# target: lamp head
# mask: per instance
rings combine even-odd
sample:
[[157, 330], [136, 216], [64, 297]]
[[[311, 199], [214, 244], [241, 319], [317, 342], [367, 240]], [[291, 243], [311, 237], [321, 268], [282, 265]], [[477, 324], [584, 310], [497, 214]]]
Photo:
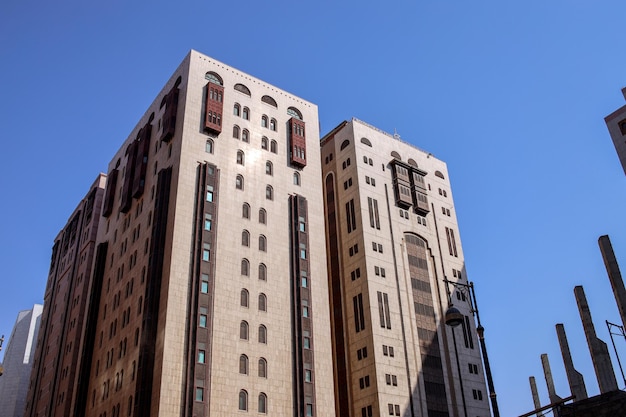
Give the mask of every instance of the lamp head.
[[445, 314], [445, 321], [446, 325], [453, 327], [456, 327], [462, 323], [464, 318], [463, 314], [455, 307], [451, 305], [448, 309]]

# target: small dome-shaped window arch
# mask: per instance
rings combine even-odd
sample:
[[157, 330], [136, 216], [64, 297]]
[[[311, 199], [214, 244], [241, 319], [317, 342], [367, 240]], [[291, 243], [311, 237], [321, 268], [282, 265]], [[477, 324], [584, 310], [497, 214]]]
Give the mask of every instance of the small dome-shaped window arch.
[[234, 125], [233, 128], [233, 138], [238, 139], [240, 138], [240, 127], [238, 125]]
[[237, 164], [241, 165], [245, 165], [245, 155], [243, 151], [238, 149], [236, 159]]
[[417, 168], [418, 166], [416, 162], [416, 161], [411, 158], [409, 158], [407, 162], [410, 165]]
[[267, 297], [264, 293], [260, 293], [258, 299], [258, 310], [261, 311], [267, 311]]
[[265, 344], [267, 344], [267, 328], [263, 325], [261, 324], [258, 329], [258, 343]]
[[243, 288], [242, 290], [241, 288], [240, 301], [240, 305], [243, 307], [249, 307], [249, 293], [247, 289]]
[[242, 389], [239, 393], [238, 402], [238, 409], [243, 411], [247, 411], [248, 409], [248, 395], [247, 391]]
[[250, 206], [247, 202], [242, 204], [242, 218], [249, 219], [250, 219]]
[[262, 378], [267, 378], [267, 361], [265, 358], [261, 357], [258, 362], [258, 376]]
[[273, 193], [273, 189], [271, 185], [267, 185], [266, 188], [266, 199], [269, 200], [273, 200], [274, 196]]
[[267, 218], [267, 214], [265, 209], [264, 208], [260, 208], [259, 211], [259, 223], [264, 224], [266, 224]]
[[214, 143], [212, 139], [208, 139], [205, 144], [205, 152], [212, 154], [213, 152], [214, 147]]
[[402, 159], [400, 155], [395, 151], [392, 151], [391, 154], [392, 157], [401, 161]]
[[265, 167], [265, 171], [266, 175], [268, 175], [272, 176], [273, 174], [273, 166], [271, 161], [266, 161]]
[[249, 89], [245, 85], [238, 83], [239, 84], [235, 84], [234, 88], [235, 90], [240, 92], [249, 96], [251, 96], [251, 93]]
[[248, 373], [248, 358], [245, 354], [241, 354], [243, 355], [240, 355], [239, 364], [239, 373], [242, 374], [247, 375]]
[[261, 120], [261, 126], [265, 128], [267, 128], [269, 123], [269, 120], [267, 115], [263, 114]]
[[372, 144], [370, 140], [364, 137], [362, 137], [360, 141], [364, 144], [370, 147], [372, 147]]
[[267, 268], [265, 264], [261, 263], [260, 262], [258, 269], [258, 279], [262, 281], [266, 281], [267, 277]]
[[270, 125], [269, 126], [270, 130], [275, 131], [277, 131], [277, 123], [276, 119], [272, 118], [270, 121]]
[[235, 103], [233, 107], [233, 114], [236, 116], [240, 116], [241, 112], [241, 108], [240, 104], [236, 103]]
[[245, 276], [249, 276], [249, 263], [248, 259], [243, 258], [241, 262], [241, 275]]
[[265, 252], [267, 249], [267, 240], [265, 236], [264, 235], [260, 235], [258, 241], [258, 249], [261, 251]]
[[218, 84], [219, 85], [223, 85], [223, 81], [222, 79], [217, 73], [213, 72], [207, 72], [205, 75], [205, 79], [212, 83]]
[[249, 231], [244, 229], [242, 232], [242, 237], [241, 242], [242, 246], [249, 247], [250, 245], [250, 235]]
[[287, 114], [292, 117], [294, 117], [300, 120], [303, 120], [302, 114], [297, 108], [293, 107], [289, 107], [287, 110]]
[[241, 140], [244, 142], [249, 143], [250, 134], [247, 128], [242, 130]]
[[240, 324], [240, 339], [244, 340], [248, 340], [249, 336], [249, 326], [247, 322], [245, 321], [241, 321]]
[[258, 400], [258, 412], [261, 414], [266, 414], [267, 412], [267, 395], [264, 393], [262, 391], [259, 395]]
[[244, 188], [244, 177], [240, 174], [239, 173], [236, 177], [236, 189], [243, 190]]
[[341, 145], [340, 148], [340, 150], [342, 150], [346, 148], [348, 145], [349, 147], [350, 141], [348, 140], [344, 140]]
[[277, 104], [275, 100], [270, 96], [268, 95], [264, 95], [261, 100], [265, 103], [277, 108]]
[[265, 136], [262, 137], [261, 146], [263, 150], [268, 150], [269, 148], [269, 139]]
[[273, 153], [277, 154], [277, 142], [275, 140], [271, 140], [270, 147], [270, 151]]
[[444, 175], [439, 171], [437, 170], [434, 175], [437, 177], [442, 178], [440, 179], [445, 179]]
[[300, 175], [296, 170], [293, 175], [293, 181], [294, 185], [300, 186], [301, 184], [301, 179]]

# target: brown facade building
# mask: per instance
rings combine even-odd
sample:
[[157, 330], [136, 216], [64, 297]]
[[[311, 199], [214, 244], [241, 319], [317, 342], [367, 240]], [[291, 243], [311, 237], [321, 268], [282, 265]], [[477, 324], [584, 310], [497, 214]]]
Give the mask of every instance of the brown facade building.
[[84, 355], [90, 346], [86, 333], [88, 313], [92, 288], [91, 269], [94, 255], [104, 189], [106, 178], [101, 174], [95, 181], [86, 196], [77, 207], [66, 225], [54, 241], [50, 269], [44, 297], [44, 303], [27, 400], [25, 416], [63, 416], [76, 415], [77, 399], [76, 392], [85, 381], [81, 380], [80, 369], [85, 366]]
[[[332, 306], [332, 330], [335, 367], [336, 413], [344, 417], [401, 416], [447, 417], [452, 416], [489, 416], [490, 412], [479, 345], [468, 293], [463, 285], [468, 285], [454, 204], [446, 164], [432, 155], [357, 119], [339, 125], [321, 140], [325, 199], [330, 297]], [[443, 318], [451, 300], [462, 315], [461, 325], [456, 328], [445, 326]], [[446, 281], [463, 284], [456, 287]]]

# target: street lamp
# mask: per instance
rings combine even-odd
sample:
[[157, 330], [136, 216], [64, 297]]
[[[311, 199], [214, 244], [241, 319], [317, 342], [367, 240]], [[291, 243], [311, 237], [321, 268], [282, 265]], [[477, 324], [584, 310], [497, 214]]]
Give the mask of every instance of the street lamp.
[[446, 284], [446, 289], [449, 301], [449, 307], [445, 314], [445, 324], [454, 328], [458, 326], [462, 323], [464, 318], [463, 314], [453, 305], [449, 287], [451, 285], [457, 290], [467, 296], [467, 301], [469, 304], [472, 315], [476, 317], [477, 323], [477, 333], [480, 341], [481, 349], [489, 391], [490, 398], [494, 417], [500, 417], [493, 381], [484, 338], [484, 328], [481, 324], [478, 310], [473, 282], [466, 284], [458, 282], [454, 282], [443, 279]]

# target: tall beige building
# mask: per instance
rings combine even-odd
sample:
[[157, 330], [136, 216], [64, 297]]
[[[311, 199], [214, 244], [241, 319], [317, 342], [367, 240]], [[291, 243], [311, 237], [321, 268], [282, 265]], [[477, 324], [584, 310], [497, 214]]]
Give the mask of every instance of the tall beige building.
[[230, 416], [239, 414], [288, 416], [335, 416], [326, 260], [317, 106], [309, 102], [192, 50], [164, 87], [109, 164], [93, 266], [93, 288], [86, 332], [90, 345], [85, 347], [80, 386], [75, 393], [77, 404], [70, 415], [103, 417], [136, 416]]
[[[611, 137], [624, 172], [626, 173], [626, 104], [609, 115], [604, 118]], [[626, 99], [626, 88], [622, 88], [622, 93]]]
[[[488, 417], [490, 412], [479, 345], [466, 287], [446, 284], [445, 280], [467, 284], [462, 247], [446, 164], [432, 155], [357, 119], [339, 125], [322, 139], [322, 163], [325, 199], [329, 281], [332, 310], [332, 328], [337, 415], [359, 417], [395, 415], [433, 417], [455, 416]], [[449, 304], [449, 298], [463, 315], [461, 325], [455, 328], [445, 326], [443, 318]]]

